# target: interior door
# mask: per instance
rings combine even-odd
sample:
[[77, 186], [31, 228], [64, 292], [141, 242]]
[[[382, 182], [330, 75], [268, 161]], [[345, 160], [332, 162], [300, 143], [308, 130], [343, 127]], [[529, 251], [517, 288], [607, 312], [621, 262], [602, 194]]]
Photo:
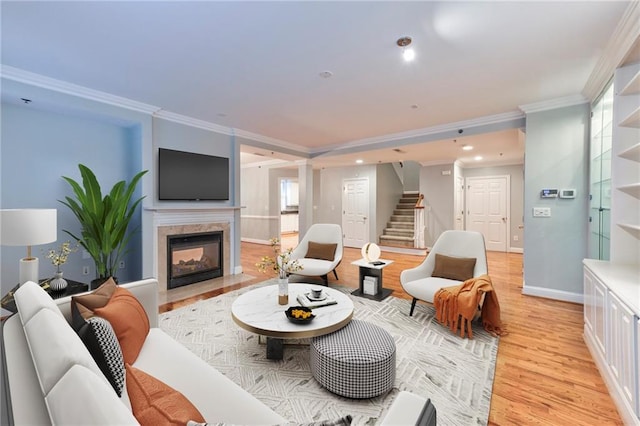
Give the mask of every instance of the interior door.
[[369, 183], [368, 178], [360, 178], [356, 179], [347, 179], [343, 180], [343, 186], [342, 207], [343, 213], [342, 226], [344, 239], [342, 244], [347, 247], [352, 247], [361, 248], [365, 243], [369, 242], [369, 219], [370, 215], [369, 208]]
[[454, 230], [464, 230], [464, 178], [461, 176], [456, 176], [455, 190], [454, 195]]
[[487, 250], [506, 252], [507, 247], [509, 223], [508, 208], [509, 180], [508, 176], [499, 176], [495, 177], [467, 177], [467, 191], [466, 204], [467, 212], [466, 229], [481, 232], [484, 236]]

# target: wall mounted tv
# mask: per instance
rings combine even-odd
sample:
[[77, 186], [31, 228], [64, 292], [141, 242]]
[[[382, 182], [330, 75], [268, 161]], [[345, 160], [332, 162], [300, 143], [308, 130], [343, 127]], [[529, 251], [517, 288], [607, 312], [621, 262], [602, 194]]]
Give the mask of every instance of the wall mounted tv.
[[195, 201], [216, 200], [229, 200], [229, 159], [227, 158], [182, 151], [160, 148], [158, 173], [159, 181], [159, 200]]

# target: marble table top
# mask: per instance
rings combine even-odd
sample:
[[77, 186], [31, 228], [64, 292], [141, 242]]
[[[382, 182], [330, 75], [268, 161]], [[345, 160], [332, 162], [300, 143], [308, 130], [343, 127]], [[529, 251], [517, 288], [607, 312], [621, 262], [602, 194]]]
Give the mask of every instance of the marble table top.
[[[306, 338], [324, 335], [344, 327], [352, 318], [354, 307], [353, 303], [349, 296], [335, 289], [312, 284], [298, 283], [289, 283], [289, 304], [285, 305], [278, 304], [278, 285], [260, 287], [240, 295], [233, 303], [231, 308], [233, 320], [241, 327], [256, 334], [284, 339], [291, 338]], [[309, 292], [311, 288], [321, 288], [332, 298], [336, 300], [337, 304], [314, 308], [313, 312], [316, 316], [313, 321], [305, 324], [292, 323], [285, 315], [285, 311], [291, 306], [299, 306], [296, 296]]]

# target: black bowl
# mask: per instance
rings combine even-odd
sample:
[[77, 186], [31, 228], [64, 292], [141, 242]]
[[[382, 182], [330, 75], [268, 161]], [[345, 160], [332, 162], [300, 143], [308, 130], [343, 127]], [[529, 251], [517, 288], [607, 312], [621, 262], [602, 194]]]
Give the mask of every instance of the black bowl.
[[296, 318], [292, 313], [293, 310], [299, 310], [311, 313], [312, 311], [310, 308], [302, 306], [293, 306], [286, 309], [285, 313], [288, 319], [292, 322], [298, 324], [305, 324], [311, 322], [315, 317], [314, 313], [305, 319], [301, 318]]

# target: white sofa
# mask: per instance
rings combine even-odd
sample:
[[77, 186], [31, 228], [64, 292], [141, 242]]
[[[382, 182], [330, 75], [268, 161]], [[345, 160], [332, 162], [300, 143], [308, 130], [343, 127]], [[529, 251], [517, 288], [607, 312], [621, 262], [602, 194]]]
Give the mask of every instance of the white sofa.
[[[69, 323], [71, 319], [70, 297], [54, 300], [35, 283], [26, 283], [15, 293], [15, 301], [19, 312], [3, 322], [4, 396], [7, 400], [7, 423], [18, 425], [44, 425], [49, 424], [72, 425], [115, 425], [138, 424], [131, 412], [131, 406], [126, 392], [119, 398]], [[158, 328], [157, 280], [149, 279], [121, 285], [134, 294], [146, 310], [151, 328], [140, 353], [133, 366], [157, 378], [185, 395], [196, 406], [208, 423], [224, 423], [240, 425], [285, 424], [286, 420], [166, 334]], [[426, 399], [401, 391], [383, 424], [388, 425], [406, 424], [408, 418], [417, 419]], [[413, 402], [413, 410], [406, 410], [406, 402]]]

